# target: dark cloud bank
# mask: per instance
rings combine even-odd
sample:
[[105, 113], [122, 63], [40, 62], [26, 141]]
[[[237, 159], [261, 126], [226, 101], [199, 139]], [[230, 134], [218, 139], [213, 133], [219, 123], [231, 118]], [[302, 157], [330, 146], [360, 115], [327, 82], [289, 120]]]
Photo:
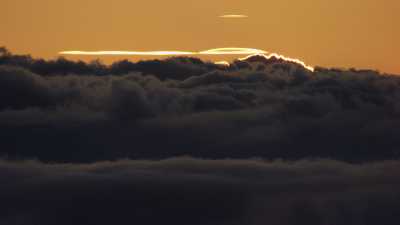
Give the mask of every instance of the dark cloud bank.
[[118, 224], [203, 224], [227, 225], [258, 224], [285, 225], [291, 224], [311, 225], [330, 224], [345, 225], [349, 224], [360, 225], [379, 224], [383, 225], [396, 224], [400, 221], [400, 185], [399, 181], [400, 161], [389, 161], [359, 165], [353, 165], [335, 161], [323, 160], [288, 162], [281, 161], [269, 162], [258, 160], [201, 160], [189, 158], [175, 158], [161, 161], [132, 161], [100, 162], [93, 164], [43, 164], [35, 161], [17, 162], [0, 162], [0, 199], [0, 224], [27, 224], [58, 225], [83, 224], [87, 225]]
[[175, 58], [134, 63], [123, 60], [108, 67], [96, 61], [89, 64], [62, 59], [47, 61], [13, 55], [4, 49], [0, 53], [0, 158], [0, 225], [67, 224], [97, 225], [108, 224], [228, 224], [299, 224], [303, 225], [324, 224], [400, 224], [399, 160], [400, 130], [400, 77], [367, 70], [344, 70], [317, 68], [313, 73], [294, 63], [256, 56], [244, 61], [237, 61], [226, 67], [192, 58]]
[[[156, 75], [149, 75], [142, 69], [127, 70], [126, 74], [112, 75], [95, 75], [85, 74], [86, 70], [79, 70], [69, 74], [40, 74], [32, 72], [29, 66], [42, 61], [44, 68], [53, 68], [54, 61], [35, 60], [28, 57], [24, 60], [5, 52], [0, 60], [0, 139], [0, 156], [16, 159], [29, 159], [34, 158], [44, 161], [84, 162], [125, 158], [138, 159], [148, 158], [155, 159], [185, 155], [210, 158], [239, 158], [260, 157], [268, 159], [281, 158], [291, 160], [306, 158], [326, 158], [355, 162], [388, 159], [395, 159], [399, 156], [400, 136], [400, 78], [393, 75], [380, 74], [374, 71], [340, 70], [318, 68], [312, 73], [298, 65], [280, 60], [256, 56], [244, 61], [237, 61], [227, 68], [188, 58], [174, 58], [163, 61], [154, 61], [163, 66], [161, 72], [153, 71]], [[192, 70], [204, 72], [182, 79], [162, 77], [166, 74], [181, 74]], [[87, 68], [101, 67], [108, 71], [122, 61], [111, 66], [84, 64]], [[66, 65], [80, 64], [64, 60]], [[150, 64], [149, 68], [158, 68], [150, 62], [140, 62]], [[134, 68], [138, 63], [125, 62]], [[62, 69], [70, 72], [70, 65]], [[184, 70], [180, 68], [197, 68]]]

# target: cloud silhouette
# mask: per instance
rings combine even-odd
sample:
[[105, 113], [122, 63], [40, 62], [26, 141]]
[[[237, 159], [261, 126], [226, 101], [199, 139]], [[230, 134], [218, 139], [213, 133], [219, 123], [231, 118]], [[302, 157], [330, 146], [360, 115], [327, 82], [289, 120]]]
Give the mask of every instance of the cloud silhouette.
[[0, 119], [0, 155], [10, 158], [23, 159], [36, 158], [45, 161], [90, 162], [123, 158], [139, 159], [144, 158], [161, 159], [168, 157], [187, 155], [210, 158], [241, 158], [258, 157], [270, 159], [280, 158], [294, 160], [304, 158], [328, 158], [353, 162], [362, 162], [397, 158], [399, 142], [399, 77], [366, 70], [344, 70], [317, 68], [312, 72], [299, 63], [277, 57], [266, 57], [258, 55], [235, 61], [225, 66], [217, 65], [194, 58], [183, 57], [137, 62], [121, 61], [110, 66], [94, 63], [87, 64], [65, 60], [44, 61], [8, 54], [0, 58]]
[[92, 164], [45, 164], [35, 161], [14, 162], [0, 161], [0, 199], [0, 224], [60, 224], [122, 224], [126, 223], [153, 224], [271, 224], [287, 225], [352, 224], [375, 224], [393, 225], [399, 222], [400, 195], [398, 180], [400, 176], [400, 161], [390, 161], [355, 165], [329, 160], [304, 160], [295, 162], [250, 160], [205, 160], [190, 158], [173, 158], [160, 161], [131, 161], [99, 162]]
[[[62, 58], [48, 61], [13, 54], [0, 47], [0, 158], [0, 224], [48, 225], [79, 224], [91, 225], [114, 224], [229, 224], [314, 225], [327, 224], [398, 225], [400, 220], [399, 153], [400, 139], [400, 77], [368, 70], [316, 68], [312, 70], [300, 61], [275, 55], [254, 55], [221, 65], [190, 57], [182, 57], [136, 62], [120, 61], [108, 66], [98, 61], [87, 63], [70, 61]], [[210, 52], [216, 53], [241, 49], [217, 49]]]
[[[280, 58], [255, 56], [235, 61], [223, 67], [196, 59], [183, 57], [134, 63], [123, 61], [109, 67], [96, 64], [86, 66], [83, 71], [103, 71], [98, 76], [67, 73], [48, 75], [41, 75], [22, 68], [9, 63], [0, 67], [0, 133], [2, 137], [0, 155], [12, 158], [36, 158], [46, 161], [63, 161], [82, 162], [123, 158], [161, 158], [184, 155], [212, 158], [244, 158], [253, 157], [294, 159], [319, 157], [356, 162], [395, 158], [399, 156], [398, 125], [399, 77], [366, 70], [341, 70], [317, 68], [312, 72], [298, 63]], [[65, 65], [63, 70], [74, 71], [77, 65], [67, 60], [60, 60], [43, 64], [50, 68], [54, 65]], [[114, 71], [117, 75], [108, 74]]]

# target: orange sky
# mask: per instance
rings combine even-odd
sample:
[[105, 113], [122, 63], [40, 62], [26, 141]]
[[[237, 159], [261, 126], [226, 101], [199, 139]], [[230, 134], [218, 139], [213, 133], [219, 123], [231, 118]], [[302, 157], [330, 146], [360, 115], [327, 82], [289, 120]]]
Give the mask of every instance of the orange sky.
[[[168, 50], [195, 51], [224, 47], [243, 47], [256, 48], [301, 59], [311, 65], [366, 68], [377, 69], [381, 71], [400, 74], [399, 52], [400, 48], [400, 0], [338, 0], [334, 1], [320, 0], [273, 0], [237, 0], [170, 0], [166, 1], [112, 0], [0, 0], [0, 46], [5, 46], [15, 53], [31, 54], [36, 57], [54, 58], [60, 50], [113, 50], [146, 51]], [[219, 18], [225, 14], [246, 14], [249, 18]], [[105, 61], [111, 61], [110, 57], [101, 57]], [[128, 58], [135, 60], [141, 59], [136, 56]]]

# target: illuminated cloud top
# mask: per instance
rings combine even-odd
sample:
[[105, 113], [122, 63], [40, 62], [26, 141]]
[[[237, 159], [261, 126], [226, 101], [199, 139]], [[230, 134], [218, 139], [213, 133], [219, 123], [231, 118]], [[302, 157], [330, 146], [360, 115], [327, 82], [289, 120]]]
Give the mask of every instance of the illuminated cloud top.
[[216, 61], [218, 62], [214, 62], [214, 64], [219, 65], [226, 66], [230, 66], [230, 63], [226, 61]]
[[275, 59], [283, 60], [288, 62], [292, 62], [293, 63], [298, 64], [311, 71], [314, 71], [314, 67], [307, 65], [306, 63], [299, 59], [293, 58], [288, 57], [274, 53], [272, 53], [267, 55], [263, 54], [256, 54], [250, 55], [246, 57], [238, 59], [241, 61], [245, 61], [250, 58], [256, 56], [260, 56], [265, 58], [268, 60], [272, 58], [277, 58]]

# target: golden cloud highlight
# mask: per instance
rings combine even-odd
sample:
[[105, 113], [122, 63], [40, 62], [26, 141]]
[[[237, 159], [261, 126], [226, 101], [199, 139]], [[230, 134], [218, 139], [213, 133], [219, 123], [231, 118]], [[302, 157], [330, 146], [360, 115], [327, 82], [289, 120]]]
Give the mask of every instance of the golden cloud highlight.
[[230, 66], [230, 63], [226, 61], [216, 61], [218, 62], [214, 62], [214, 64], [219, 65], [226, 66]]
[[197, 53], [200, 55], [240, 55], [259, 54], [266, 54], [267, 52], [263, 50], [256, 49], [250, 48], [215, 48], [217, 49], [212, 49], [199, 52]]
[[229, 18], [233, 19], [237, 18], [235, 19], [242, 18], [248, 18], [248, 17], [247, 15], [235, 14], [230, 14], [226, 15], [222, 15], [218, 17], [223, 18], [229, 19]]
[[275, 58], [284, 60], [285, 61], [291, 62], [302, 65], [305, 68], [311, 71], [314, 71], [314, 68], [311, 66], [304, 64], [306, 63], [298, 59], [294, 58], [292, 58], [281, 55], [274, 53], [272, 53], [267, 55], [263, 54], [255, 54], [247, 56], [243, 58], [239, 58], [239, 60], [244, 61], [254, 56], [261, 56], [266, 58], [267, 59]]
[[64, 55], [123, 55], [142, 56], [159, 56], [180, 55], [192, 55], [196, 54], [195, 52], [175, 51], [61, 51], [63, 52], [59, 52], [59, 54]]
[[198, 52], [180, 51], [63, 51], [58, 54], [65, 55], [123, 55], [144, 56], [163, 56], [186, 55], [239, 55], [260, 54], [264, 54], [268, 52], [262, 50], [251, 48], [218, 48]]
[[[274, 53], [269, 53], [263, 50], [252, 48], [240, 48], [233, 47], [229, 48], [218, 48], [201, 51], [197, 52], [185, 51], [63, 51], [58, 54], [65, 55], [82, 55], [99, 56], [114, 55], [147, 56], [169, 56], [192, 55], [248, 55], [248, 56], [238, 59], [243, 61], [255, 55], [262, 56], [269, 59], [274, 57], [280, 59], [290, 62], [296, 63], [301, 65], [305, 68], [311, 71], [314, 71], [314, 68], [308, 65], [304, 62], [298, 59], [288, 57]], [[225, 65], [229, 65], [229, 63], [225, 61], [220, 62], [216, 62], [216, 64]]]

